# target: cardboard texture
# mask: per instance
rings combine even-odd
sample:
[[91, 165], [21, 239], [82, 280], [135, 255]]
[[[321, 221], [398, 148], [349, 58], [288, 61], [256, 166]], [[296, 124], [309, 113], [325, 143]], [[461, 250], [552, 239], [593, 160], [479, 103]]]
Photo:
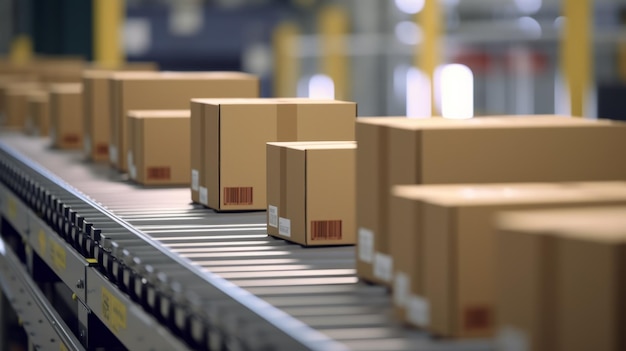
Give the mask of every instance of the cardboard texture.
[[25, 127], [27, 111], [27, 97], [33, 92], [41, 89], [41, 84], [30, 82], [22, 82], [18, 83], [8, 83], [2, 91], [2, 95], [0, 98], [3, 102], [4, 108], [3, 124], [8, 127], [16, 128], [22, 131]]
[[354, 244], [355, 240], [355, 186], [354, 181], [356, 144], [352, 142], [284, 142], [284, 143], [267, 143], [267, 170], [268, 234], [307, 246], [321, 245]]
[[[356, 103], [331, 100], [278, 99], [193, 99], [191, 108], [193, 129], [198, 128], [202, 133], [191, 131], [192, 163], [192, 199], [211, 208], [222, 211], [235, 210], [265, 210], [267, 206], [266, 171], [266, 143], [281, 141], [319, 141], [328, 140], [349, 141], [354, 139], [354, 123], [356, 116]], [[197, 190], [193, 181], [197, 174], [198, 179]], [[247, 125], [245, 130], [239, 126]]]
[[498, 298], [497, 302], [498, 322], [497, 350], [524, 349], [538, 351], [603, 350], [612, 351], [623, 350], [626, 346], [626, 336], [623, 332], [626, 327], [624, 299], [626, 295], [626, 277], [623, 273], [626, 260], [626, 207], [604, 208], [566, 209], [503, 213], [498, 218]]
[[82, 103], [82, 85], [79, 83], [67, 83], [63, 84], [55, 84], [51, 85], [49, 102], [50, 106], [50, 134], [53, 146], [62, 149], [80, 149], [83, 144], [83, 120], [81, 116], [83, 112]]
[[125, 118], [129, 110], [152, 109], [188, 109], [191, 98], [204, 97], [224, 98], [229, 97], [259, 97], [259, 77], [243, 73], [233, 72], [116, 72], [111, 78], [111, 99], [112, 109], [109, 152], [109, 158], [113, 166], [122, 171], [127, 171], [127, 164], [126, 155], [128, 151], [128, 138]]
[[130, 178], [143, 185], [190, 185], [190, 152], [188, 148], [188, 140], [190, 132], [190, 110], [131, 110], [129, 114], [129, 126], [130, 144], [127, 159]]
[[403, 317], [408, 324], [426, 328], [438, 335], [458, 338], [491, 337], [494, 330], [495, 278], [498, 262], [495, 257], [496, 238], [493, 223], [495, 215], [500, 211], [526, 209], [596, 206], [626, 206], [626, 197], [622, 195], [598, 196], [569, 185], [544, 183], [540, 184], [535, 183], [519, 184], [500, 184], [397, 186], [392, 189], [394, 195], [404, 201], [392, 202], [393, 210], [412, 201], [411, 208], [393, 215], [391, 219], [393, 231], [389, 233], [396, 272], [405, 275], [408, 281], [394, 287], [394, 304], [404, 310]]
[[35, 79], [31, 76], [25, 76], [13, 74], [0, 74], [0, 125], [6, 125], [6, 92], [9, 87], [13, 84], [22, 84], [26, 82], [30, 82], [33, 86]]
[[27, 133], [38, 136], [48, 136], [50, 123], [49, 116], [49, 93], [42, 91], [30, 93], [27, 99]]
[[109, 147], [111, 119], [111, 104], [110, 87], [111, 81], [110, 79], [115, 72], [125, 69], [140, 70], [151, 70], [156, 69], [156, 64], [142, 63], [124, 66], [115, 70], [92, 70], [82, 71], [82, 80], [84, 89], [83, 100], [83, 104], [84, 112], [83, 116], [84, 122], [84, 151], [86, 158], [96, 162], [109, 161]]
[[[407, 119], [388, 123], [362, 118], [357, 123], [357, 135], [360, 129], [371, 129], [369, 136], [364, 132], [357, 136], [363, 168], [359, 170], [357, 182], [359, 243], [357, 271], [360, 278], [389, 286], [394, 264], [388, 254], [389, 245], [384, 233], [388, 232], [389, 203], [389, 187], [398, 184], [438, 184], [572, 181], [593, 180], [597, 181], [626, 179], [626, 164], [610, 161], [614, 150], [626, 147], [626, 124], [602, 120], [589, 120], [548, 116], [530, 117], [486, 117], [467, 120], [425, 119]], [[583, 145], [579, 140], [588, 140], [590, 144]], [[382, 194], [377, 197], [370, 195], [376, 192]], [[375, 165], [376, 159], [382, 159]]]

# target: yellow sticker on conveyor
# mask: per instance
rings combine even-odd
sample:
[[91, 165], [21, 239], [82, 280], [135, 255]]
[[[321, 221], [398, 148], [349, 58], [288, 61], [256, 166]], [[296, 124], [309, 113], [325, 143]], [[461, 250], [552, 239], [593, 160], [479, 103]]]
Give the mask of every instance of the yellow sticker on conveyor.
[[50, 254], [53, 266], [59, 270], [66, 270], [66, 252], [64, 247], [53, 241], [50, 241]]
[[8, 196], [7, 205], [8, 209], [7, 210], [7, 215], [9, 219], [14, 220], [16, 219], [17, 215], [17, 201], [14, 196]]
[[104, 287], [102, 287], [102, 312], [104, 319], [110, 328], [113, 332], [118, 333], [122, 329], [126, 329], [126, 307], [120, 300], [116, 298]]
[[46, 235], [43, 229], [40, 229], [38, 233], [38, 241], [39, 245], [40, 253], [42, 256], [46, 254], [46, 244], [47, 238], [46, 240]]
[[66, 345], [62, 342], [59, 343], [60, 351], [69, 351]]

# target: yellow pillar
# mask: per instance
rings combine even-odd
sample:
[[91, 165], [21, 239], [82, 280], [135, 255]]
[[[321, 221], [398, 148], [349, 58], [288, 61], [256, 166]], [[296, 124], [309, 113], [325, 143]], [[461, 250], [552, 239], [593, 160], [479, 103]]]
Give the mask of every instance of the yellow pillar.
[[561, 35], [561, 67], [566, 86], [566, 90], [569, 94], [572, 117], [573, 116], [583, 117], [586, 111], [588, 100], [588, 94], [592, 83], [593, 71], [592, 43], [593, 33], [593, 0], [563, 0], [563, 14], [565, 19], [563, 31]]
[[121, 32], [125, 14], [125, 0], [93, 0], [93, 29], [94, 61], [99, 64], [105, 67], [116, 67], [121, 65], [125, 60], [121, 40]]
[[414, 58], [414, 65], [420, 69], [430, 80], [432, 115], [438, 115], [437, 108], [434, 99], [434, 77], [437, 67], [441, 64], [442, 56], [442, 17], [440, 0], [425, 0], [423, 9], [415, 15], [415, 20], [422, 32], [422, 40], [419, 46], [416, 46]]
[[346, 12], [342, 7], [330, 5], [323, 8], [319, 14], [318, 23], [318, 30], [321, 40], [321, 59], [320, 63], [321, 73], [329, 76], [334, 82], [336, 99], [349, 99], [351, 94], [349, 80], [348, 66], [349, 62], [346, 53], [346, 48], [347, 44], [346, 39], [349, 28], [349, 20]]
[[274, 59], [274, 97], [291, 97], [296, 96], [298, 76], [299, 74], [299, 61], [297, 56], [298, 48], [297, 38], [299, 31], [297, 25], [288, 21], [278, 26], [273, 33]]
[[12, 63], [20, 65], [26, 63], [32, 59], [33, 55], [33, 48], [32, 41], [29, 35], [24, 34], [20, 34], [15, 37], [12, 41], [10, 47], [9, 56]]

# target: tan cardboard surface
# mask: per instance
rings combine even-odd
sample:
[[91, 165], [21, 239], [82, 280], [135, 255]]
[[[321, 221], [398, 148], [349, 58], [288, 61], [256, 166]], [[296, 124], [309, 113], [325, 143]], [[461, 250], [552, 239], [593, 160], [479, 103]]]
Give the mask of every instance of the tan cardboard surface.
[[83, 147], [82, 91], [82, 84], [78, 83], [67, 83], [65, 84], [54, 84], [50, 86], [50, 116], [51, 124], [50, 133], [53, 146], [62, 149], [79, 149]]

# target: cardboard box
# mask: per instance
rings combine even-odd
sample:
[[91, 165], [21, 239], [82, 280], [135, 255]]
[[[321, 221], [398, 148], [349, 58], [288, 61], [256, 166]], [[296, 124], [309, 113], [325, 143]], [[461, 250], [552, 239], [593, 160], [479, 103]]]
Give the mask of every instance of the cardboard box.
[[[288, 216], [287, 201], [289, 196], [287, 185], [293, 185], [300, 181], [305, 181], [306, 191], [317, 191], [316, 187], [318, 179], [310, 178], [303, 180], [294, 179], [290, 184], [287, 179], [298, 174], [299, 170], [294, 170], [295, 166], [287, 163], [287, 150], [292, 147], [297, 151], [296, 156], [306, 157], [307, 151], [318, 152], [314, 150], [333, 150], [333, 146], [338, 146], [343, 154], [335, 157], [347, 157], [345, 149], [351, 150], [356, 143], [348, 141], [340, 142], [285, 142], [267, 143], [266, 155], [267, 159], [267, 231], [269, 235], [284, 238], [291, 241], [290, 237], [285, 237], [284, 233], [292, 233], [292, 230], [283, 230], [281, 235], [279, 229], [279, 222], [289, 223], [292, 216], [300, 216], [294, 207], [291, 217]], [[343, 203], [345, 199], [352, 197], [352, 216], [355, 216], [354, 203], [354, 194], [347, 196], [345, 191], [355, 192], [354, 178], [349, 189], [339, 189], [336, 193], [332, 193], [323, 206], [329, 207], [328, 203], [335, 203], [335, 196], [340, 198], [337, 203]], [[355, 238], [354, 232], [347, 232], [347, 228], [354, 228], [355, 222], [353, 217], [348, 223], [344, 222], [342, 229], [342, 239], [353, 245]], [[300, 231], [293, 241], [307, 246], [307, 237], [303, 236], [304, 231]], [[347, 174], [337, 171], [327, 175], [329, 177], [335, 176], [342, 179], [347, 176], [354, 176], [355, 169]], [[305, 159], [304, 165], [313, 171], [319, 165], [306, 163], [309, 159]], [[337, 182], [331, 178], [326, 186], [335, 189]], [[312, 208], [320, 205], [313, 203], [304, 208]], [[347, 160], [351, 164], [355, 164], [355, 159]], [[334, 167], [334, 165], [329, 163], [326, 169]], [[350, 151], [348, 154], [355, 153], [355, 151]]]
[[[84, 152], [87, 159], [98, 162], [109, 161], [109, 146], [111, 119], [112, 109], [111, 111], [110, 79], [116, 71], [104, 70], [88, 70], [82, 72], [82, 79], [84, 90], [83, 99], [84, 115]], [[146, 63], [143, 65], [136, 65], [124, 66], [124, 68], [140, 69], [151, 70], [157, 66]]]
[[626, 255], [626, 208], [596, 208], [515, 212], [499, 215], [498, 252], [498, 336], [496, 340], [496, 350], [525, 349], [539, 351], [623, 350], [626, 341], [623, 300], [626, 296], [626, 277], [623, 272]]
[[[266, 193], [266, 143], [281, 141], [307, 141], [330, 140], [348, 141], [354, 139], [354, 123], [356, 116], [356, 103], [331, 100], [318, 101], [290, 99], [238, 99], [234, 100], [194, 99], [192, 103], [192, 120], [194, 114], [203, 113], [204, 117], [192, 123], [193, 128], [199, 127], [203, 131], [199, 154], [193, 154], [197, 151], [198, 143], [194, 140], [199, 136], [192, 132], [192, 173], [199, 173], [198, 198], [199, 203], [220, 211], [237, 210], [265, 210], [267, 206]], [[198, 160], [205, 160], [204, 164], [197, 165]], [[196, 198], [194, 194], [192, 180], [192, 199]], [[247, 126], [246, 130], [241, 129], [242, 124]], [[241, 195], [230, 197], [231, 193]], [[202, 108], [193, 104], [203, 104]]]
[[[588, 120], [548, 116], [532, 117], [486, 117], [469, 120], [428, 119], [424, 120], [408, 119], [391, 123], [376, 124], [364, 118], [357, 122], [357, 130], [370, 128], [370, 135], [363, 131], [357, 139], [364, 166], [358, 171], [357, 188], [358, 205], [357, 212], [359, 236], [357, 269], [359, 277], [365, 280], [389, 285], [394, 266], [388, 251], [389, 244], [384, 234], [388, 231], [389, 199], [382, 200], [390, 187], [397, 184], [441, 184], [603, 180], [626, 179], [626, 164], [610, 161], [614, 151], [626, 146], [626, 124], [602, 120]], [[377, 155], [383, 158], [378, 164], [374, 164]], [[582, 145], [579, 140], [588, 140], [589, 144]], [[384, 195], [371, 196], [375, 192]]]
[[5, 126], [15, 128], [22, 131], [25, 127], [27, 111], [27, 98], [33, 91], [37, 91], [42, 88], [37, 82], [20, 82], [18, 83], [11, 83], [7, 84], [2, 92], [2, 96], [0, 100], [2, 100], [5, 108], [4, 123]]
[[[494, 332], [495, 278], [498, 262], [495, 258], [496, 237], [493, 225], [494, 217], [499, 211], [565, 207], [602, 206], [626, 206], [626, 196], [597, 196], [571, 186], [559, 184], [512, 184], [397, 186], [392, 189], [394, 195], [406, 201], [392, 203], [392, 210], [406, 209], [390, 217], [393, 230], [390, 237], [396, 272], [405, 275], [405, 282], [396, 280], [394, 288], [394, 303], [405, 309], [405, 320], [409, 324], [425, 328], [438, 335], [457, 338], [490, 337]], [[410, 204], [408, 211], [404, 206]]]
[[63, 84], [55, 84], [51, 85], [49, 102], [50, 106], [50, 134], [53, 146], [62, 149], [79, 149], [82, 147], [83, 139], [82, 135], [83, 131], [82, 118], [83, 109], [82, 104], [82, 84], [78, 83], [67, 83]]
[[112, 75], [111, 90], [112, 115], [111, 122], [111, 136], [109, 152], [109, 157], [112, 165], [122, 171], [127, 171], [127, 164], [126, 155], [128, 151], [127, 141], [128, 137], [125, 118], [129, 110], [148, 109], [188, 109], [191, 98], [204, 97], [259, 97], [259, 77], [243, 73], [229, 72], [119, 72]]
[[28, 133], [37, 136], [48, 136], [49, 132], [50, 119], [49, 118], [49, 92], [41, 91], [30, 93], [27, 99], [27, 120], [26, 124]]
[[12, 84], [17, 83], [33, 82], [34, 78], [31, 76], [25, 76], [9, 74], [2, 74], [0, 77], [0, 125], [6, 125], [6, 91]]
[[188, 147], [188, 140], [190, 132], [190, 110], [131, 110], [128, 115], [129, 119], [129, 125], [130, 145], [127, 158], [129, 173], [131, 179], [143, 185], [190, 185], [190, 151]]

